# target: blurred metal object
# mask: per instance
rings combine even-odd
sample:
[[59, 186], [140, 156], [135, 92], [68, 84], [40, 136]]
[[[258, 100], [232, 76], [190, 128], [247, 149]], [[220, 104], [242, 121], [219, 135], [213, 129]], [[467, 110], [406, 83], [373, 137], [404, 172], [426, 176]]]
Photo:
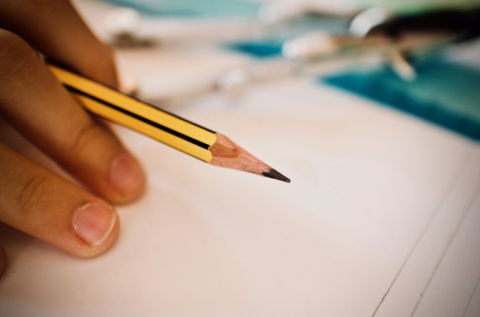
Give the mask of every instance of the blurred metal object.
[[[180, 73], [174, 72], [167, 76], [161, 75], [144, 78], [138, 85], [138, 95], [146, 99], [174, 103], [214, 92], [220, 93], [229, 98], [239, 98], [248, 91], [250, 87], [262, 83], [295, 76], [331, 73], [358, 64], [370, 66], [377, 66], [387, 62], [402, 80], [413, 81], [416, 77], [415, 69], [408, 58], [422, 51], [428, 51], [454, 41], [458, 34], [447, 28], [423, 28], [414, 24], [422, 20], [423, 16], [392, 17], [385, 11], [374, 7], [360, 13], [350, 23], [350, 30], [353, 34], [336, 35], [323, 32], [311, 32], [284, 43], [282, 53], [285, 59], [278, 58], [249, 61], [234, 67], [227, 67], [223, 69], [194, 71]], [[119, 13], [119, 34], [125, 34], [129, 32], [138, 38], [154, 38], [156, 42], [168, 43], [217, 41], [255, 34], [264, 34], [269, 27], [258, 23], [249, 24], [244, 21], [211, 21], [203, 25], [187, 20], [171, 20], [142, 18], [140, 30], [129, 19], [127, 10], [124, 17]], [[465, 28], [455, 26], [456, 30]]]
[[329, 57], [334, 57], [341, 54], [364, 53], [365, 51], [382, 50], [391, 46], [392, 42], [390, 38], [382, 36], [374, 36], [366, 38], [359, 38], [354, 36], [344, 35], [336, 35], [319, 31], [321, 32], [314, 32], [298, 37], [286, 42], [283, 46], [282, 53], [285, 58], [293, 60], [303, 60], [314, 61]]
[[410, 81], [415, 79], [415, 71], [413, 67], [405, 56], [417, 52], [429, 50], [443, 45], [451, 41], [451, 36], [445, 33], [408, 34], [396, 39], [380, 35], [371, 36], [364, 38], [359, 38], [352, 36], [339, 36], [322, 33], [310, 34], [293, 40], [284, 44], [283, 50], [283, 54], [285, 58], [293, 60], [302, 60], [312, 64], [327, 60], [331, 60], [346, 55], [360, 55], [377, 54], [383, 57], [384, 61], [388, 62], [399, 76], [404, 79]]
[[395, 49], [392, 49], [389, 54], [390, 62], [392, 68], [398, 76], [407, 81], [412, 81], [416, 79], [417, 75], [416, 70], [408, 60], [406, 53], [402, 53]]
[[410, 33], [439, 33], [441, 32], [450, 34], [455, 37], [454, 42], [460, 42], [470, 40], [480, 36], [480, 7], [471, 7], [473, 8], [453, 9], [447, 9], [425, 12], [418, 14], [414, 14], [402, 15], [386, 19], [383, 23], [372, 26], [365, 35], [366, 36], [377, 34], [382, 34], [394, 38]]
[[334, 35], [323, 32], [317, 32], [304, 35], [285, 43], [283, 47], [283, 54], [285, 58], [295, 60], [303, 60], [313, 62], [326, 58], [332, 58], [337, 55], [352, 54], [370, 54], [374, 52], [382, 54], [386, 62], [390, 63], [394, 71], [402, 78], [409, 81], [414, 80], [416, 76], [415, 70], [406, 57], [441, 47], [451, 43], [463, 41], [480, 35], [480, 9], [466, 10], [445, 10], [413, 15], [394, 17], [381, 8], [370, 8], [357, 15], [351, 22], [349, 30], [350, 35]]
[[138, 91], [138, 96], [155, 104], [168, 105], [172, 106], [184, 103], [189, 100], [213, 93], [217, 93], [231, 100], [236, 100], [247, 94], [251, 88], [290, 78], [305, 76], [329, 75], [349, 67], [360, 64], [370, 67], [380, 66], [384, 59], [379, 57], [378, 54], [353, 56], [347, 55], [322, 63], [304, 63], [300, 61], [287, 60], [282, 58], [261, 60], [223, 69], [211, 71], [191, 72], [187, 74], [183, 72], [168, 75], [158, 74], [153, 76], [143, 77], [139, 84]]
[[259, 9], [258, 16], [260, 21], [266, 24], [275, 24], [280, 23], [307, 15], [324, 15], [349, 18], [353, 16], [358, 11], [353, 1], [345, 1], [340, 3], [330, 2], [307, 1], [303, 0], [297, 1], [286, 0], [277, 2], [265, 4]]
[[[107, 40], [112, 46], [119, 48], [134, 48], [157, 45], [165, 45], [183, 43], [194, 44], [203, 43], [212, 43], [222, 41], [238, 41], [256, 38], [274, 37], [278, 38], [292, 36], [311, 29], [327, 27], [329, 29], [337, 27], [345, 28], [349, 19], [358, 12], [352, 2], [342, 2], [342, 4], [322, 3], [314, 1], [284, 1], [274, 4], [266, 4], [259, 9], [258, 17], [211, 17], [153, 16], [144, 16], [134, 9], [123, 7], [112, 8], [105, 16], [104, 21], [105, 30], [108, 35]], [[287, 23], [282, 23], [304, 15], [313, 15], [327, 17], [324, 19], [308, 19]], [[337, 23], [321, 22], [328, 19], [328, 17], [341, 21]]]
[[162, 75], [146, 77], [140, 82], [138, 93], [143, 99], [153, 100], [170, 101], [190, 99], [204, 94], [217, 92], [231, 99], [237, 99], [244, 95], [252, 85], [266, 82], [270, 82], [279, 79], [289, 77], [297, 73], [298, 68], [296, 63], [282, 59], [275, 59], [251, 63], [247, 63], [233, 67], [205, 72], [205, 71], [186, 74], [180, 73], [166, 77]]
[[282, 53], [285, 58], [290, 60], [299, 59], [310, 59], [319, 56], [330, 55], [336, 53], [341, 46], [341, 42], [340, 38], [325, 32], [314, 32], [286, 42], [283, 46]]
[[267, 26], [255, 19], [249, 18], [210, 18], [160, 17], [143, 16], [135, 9], [124, 7], [115, 7], [108, 12], [104, 19], [104, 26], [109, 36], [108, 40], [112, 46], [119, 48], [134, 48], [166, 44], [187, 43], [191, 44], [198, 43], [209, 43], [221, 41], [231, 41], [260, 36], [267, 34], [268, 30]]
[[307, 34], [298, 37], [285, 43], [282, 52], [284, 57], [288, 59], [302, 59], [313, 60], [349, 51], [358, 50], [364, 48], [377, 48], [391, 42], [390, 39], [383, 36], [367, 37], [367, 35], [372, 29], [388, 20], [390, 16], [387, 11], [381, 8], [374, 7], [363, 11], [356, 15], [351, 21], [349, 31], [350, 35], [335, 35], [320, 31]]

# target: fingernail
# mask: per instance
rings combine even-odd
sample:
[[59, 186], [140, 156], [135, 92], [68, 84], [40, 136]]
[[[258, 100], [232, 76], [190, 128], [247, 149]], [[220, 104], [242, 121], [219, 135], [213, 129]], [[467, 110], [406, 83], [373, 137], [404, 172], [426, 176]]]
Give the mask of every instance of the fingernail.
[[105, 206], [95, 203], [89, 203], [78, 210], [75, 215], [74, 222], [74, 230], [78, 237], [88, 244], [94, 247], [102, 244], [111, 232], [117, 219], [117, 215], [113, 208], [109, 206]]
[[143, 172], [138, 164], [130, 155], [125, 153], [117, 157], [113, 162], [110, 170], [109, 179], [110, 184], [120, 192], [123, 194], [126, 194], [137, 190], [142, 183], [143, 177]]

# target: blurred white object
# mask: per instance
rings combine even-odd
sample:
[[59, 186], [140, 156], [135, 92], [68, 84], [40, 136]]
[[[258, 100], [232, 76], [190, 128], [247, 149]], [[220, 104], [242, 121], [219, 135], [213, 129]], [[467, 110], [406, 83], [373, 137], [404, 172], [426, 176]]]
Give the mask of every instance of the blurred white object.
[[145, 74], [139, 82], [138, 91], [138, 96], [143, 99], [150, 100], [168, 101], [188, 99], [214, 91], [215, 87], [212, 74], [201, 71], [179, 70], [175, 72], [169, 72], [166, 74]]
[[214, 82], [216, 90], [217, 90], [225, 94], [231, 98], [238, 98], [244, 94], [248, 86], [252, 81], [251, 74], [246, 69], [242, 68], [234, 68], [221, 73], [219, 74]]
[[218, 92], [229, 98], [234, 99], [243, 96], [251, 85], [283, 78], [288, 77], [294, 74], [296, 67], [290, 62], [282, 60], [273, 60], [254, 63], [242, 63], [237, 66], [227, 67], [223, 69], [209, 70], [203, 70], [171, 73], [167, 76], [160, 74], [148, 76], [144, 76], [139, 84], [138, 95], [142, 98], [149, 100], [158, 100], [172, 102], [188, 99], [214, 92]]
[[369, 31], [374, 27], [384, 22], [390, 18], [390, 13], [386, 10], [382, 8], [378, 7], [375, 7], [365, 10], [357, 15], [355, 17], [351, 22], [349, 30], [349, 33], [355, 36], [362, 37], [366, 36]]
[[112, 9], [105, 18], [105, 26], [108, 31], [113, 35], [118, 35], [125, 34], [134, 35], [139, 30], [141, 22], [141, 16], [136, 10], [126, 7], [120, 7]]

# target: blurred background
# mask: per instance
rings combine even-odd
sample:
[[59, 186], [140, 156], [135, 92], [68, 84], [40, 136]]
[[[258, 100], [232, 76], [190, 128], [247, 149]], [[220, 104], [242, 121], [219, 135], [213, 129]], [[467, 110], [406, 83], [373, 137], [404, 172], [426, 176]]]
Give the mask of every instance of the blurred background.
[[405, 111], [472, 138], [480, 138], [480, 110], [476, 104], [479, 78], [474, 66], [479, 66], [477, 38], [480, 32], [480, 0], [426, 0], [420, 1], [356, 0], [329, 1], [325, 0], [273, 1], [223, 0], [192, 1], [110, 0], [103, 1], [78, 0], [74, 2], [97, 34], [115, 50], [119, 62], [124, 90], [163, 107], [183, 105], [213, 93], [223, 95], [230, 104], [248, 92], [249, 88], [296, 76], [319, 80], [324, 83]]

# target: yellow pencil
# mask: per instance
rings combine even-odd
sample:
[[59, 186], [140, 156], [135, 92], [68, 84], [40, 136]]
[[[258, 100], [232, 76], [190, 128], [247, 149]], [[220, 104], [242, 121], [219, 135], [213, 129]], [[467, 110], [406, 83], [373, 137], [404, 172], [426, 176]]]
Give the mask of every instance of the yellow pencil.
[[272, 168], [256, 158], [222, 134], [217, 133], [167, 112], [94, 81], [51, 64], [47, 64], [51, 71], [65, 88], [90, 112], [103, 118], [141, 133], [212, 165], [235, 169], [283, 181], [290, 182], [290, 180]]

